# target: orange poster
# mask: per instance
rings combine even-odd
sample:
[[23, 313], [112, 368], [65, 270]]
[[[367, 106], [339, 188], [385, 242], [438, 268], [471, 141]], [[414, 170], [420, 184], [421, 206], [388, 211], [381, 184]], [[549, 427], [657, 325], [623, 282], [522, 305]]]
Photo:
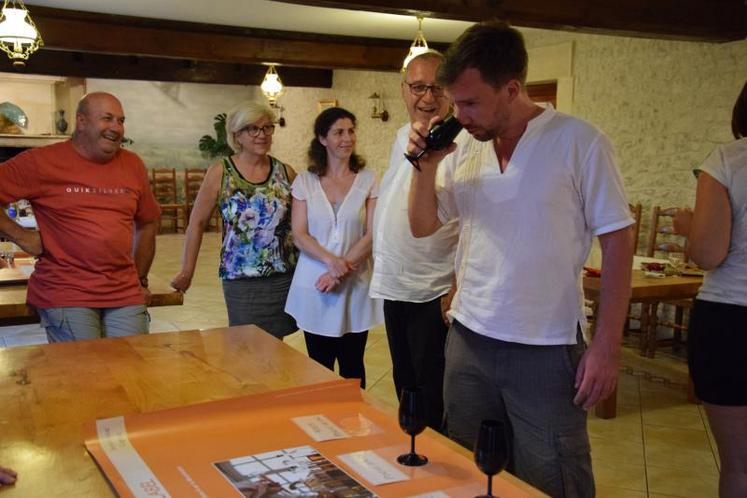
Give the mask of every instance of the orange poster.
[[[449, 448], [427, 432], [417, 437], [417, 452], [428, 456], [429, 463], [421, 467], [405, 467], [396, 462], [397, 455], [409, 452], [409, 437], [401, 431], [394, 416], [376, 409], [362, 400], [357, 380], [342, 380], [303, 387], [205, 403], [151, 413], [128, 415], [100, 420], [85, 426], [85, 445], [121, 497], [288, 497], [292, 496], [366, 498], [371, 496], [394, 497], [472, 497], [485, 492], [486, 478], [470, 459]], [[499, 476], [494, 481], [494, 493], [502, 498], [539, 496], [527, 486]]]

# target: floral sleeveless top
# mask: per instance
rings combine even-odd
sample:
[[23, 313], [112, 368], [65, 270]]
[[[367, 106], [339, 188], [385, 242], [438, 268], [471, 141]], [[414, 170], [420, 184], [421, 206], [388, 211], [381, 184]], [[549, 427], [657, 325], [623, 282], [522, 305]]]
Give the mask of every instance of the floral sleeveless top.
[[268, 178], [263, 183], [252, 183], [246, 180], [237, 169], [230, 156], [224, 159], [222, 181], [218, 201], [218, 205], [223, 221], [223, 238], [219, 271], [220, 278], [226, 280], [255, 277], [263, 277], [281, 273], [292, 272], [296, 264], [298, 253], [293, 243], [290, 224], [292, 195], [285, 165], [273, 157], [269, 156], [271, 168]]

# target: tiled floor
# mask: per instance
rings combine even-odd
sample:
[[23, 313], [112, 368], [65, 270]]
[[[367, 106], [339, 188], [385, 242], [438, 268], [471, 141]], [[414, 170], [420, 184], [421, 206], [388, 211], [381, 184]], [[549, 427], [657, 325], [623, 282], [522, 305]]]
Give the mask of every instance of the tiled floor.
[[[686, 366], [682, 360], [660, 354], [653, 360], [640, 357], [634, 349], [625, 347], [623, 353], [623, 369], [620, 376], [618, 417], [612, 420], [601, 420], [590, 414], [589, 423], [593, 462], [599, 496], [605, 498], [682, 497], [705, 498], [717, 496], [719, 462], [702, 407], [688, 403], [686, 399]], [[206, 233], [196, 275], [182, 307], [151, 308], [152, 332], [220, 327], [228, 324], [217, 274], [219, 236]], [[387, 342], [383, 327], [378, 327], [370, 332], [366, 352], [368, 391], [392, 407], [396, 406]], [[179, 269], [183, 235], [159, 235], [157, 254], [152, 273], [164, 279], [170, 279]], [[0, 329], [0, 346], [14, 346], [45, 342], [45, 335], [38, 325]], [[305, 352], [302, 334], [296, 333], [286, 338], [286, 343]]]

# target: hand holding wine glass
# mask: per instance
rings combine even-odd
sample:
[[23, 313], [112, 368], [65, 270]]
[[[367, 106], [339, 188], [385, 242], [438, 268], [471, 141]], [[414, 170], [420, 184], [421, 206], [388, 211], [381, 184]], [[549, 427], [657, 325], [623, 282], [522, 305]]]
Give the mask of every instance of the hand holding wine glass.
[[483, 420], [480, 427], [474, 450], [474, 459], [479, 469], [488, 476], [488, 489], [486, 494], [475, 498], [493, 498], [492, 489], [492, 477], [506, 468], [509, 458], [509, 444], [506, 426], [504, 422], [495, 420]]
[[396, 460], [401, 464], [407, 466], [421, 466], [429, 462], [426, 456], [418, 455], [415, 451], [415, 436], [421, 433], [427, 425], [427, 421], [424, 392], [420, 387], [406, 387], [402, 389], [399, 410], [399, 423], [404, 432], [411, 436], [411, 448], [410, 453], [401, 455]]

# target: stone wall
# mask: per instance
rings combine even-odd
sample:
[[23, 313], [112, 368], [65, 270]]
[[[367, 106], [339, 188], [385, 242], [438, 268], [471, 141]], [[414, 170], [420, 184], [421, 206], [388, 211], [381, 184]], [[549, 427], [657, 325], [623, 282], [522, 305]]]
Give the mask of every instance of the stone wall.
[[592, 122], [607, 133], [615, 145], [627, 193], [631, 202], [639, 202], [644, 206], [639, 251], [645, 245], [652, 205], [671, 206], [694, 205], [695, 180], [692, 172], [716, 145], [732, 140], [730, 125], [733, 104], [747, 77], [747, 41], [717, 44], [579, 34], [540, 30], [526, 30], [526, 41], [529, 49], [567, 42], [574, 43], [572, 114]]

